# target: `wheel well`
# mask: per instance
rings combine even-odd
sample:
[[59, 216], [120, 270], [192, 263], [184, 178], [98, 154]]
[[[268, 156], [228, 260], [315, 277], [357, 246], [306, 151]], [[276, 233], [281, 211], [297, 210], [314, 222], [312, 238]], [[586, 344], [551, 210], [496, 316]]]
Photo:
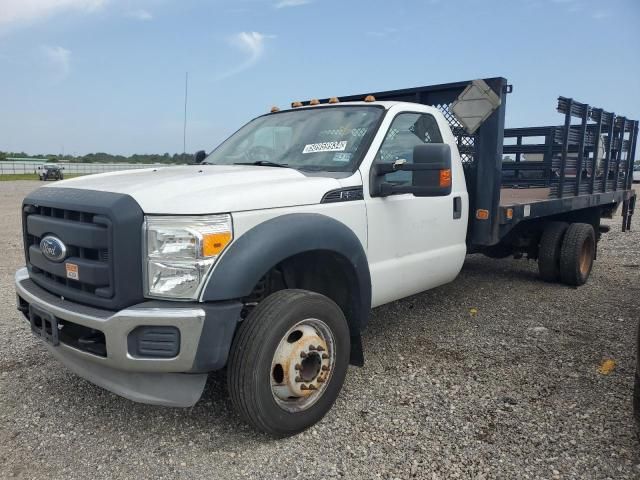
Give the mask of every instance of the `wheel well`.
[[303, 289], [319, 293], [326, 296], [335, 302], [342, 310], [348, 322], [352, 334], [359, 334], [358, 308], [360, 297], [357, 278], [354, 267], [343, 255], [327, 250], [315, 250], [294, 255], [287, 258], [271, 268], [254, 287], [252, 293], [243, 299], [248, 308], [244, 311], [246, 316], [250, 308], [274, 292], [284, 289]]

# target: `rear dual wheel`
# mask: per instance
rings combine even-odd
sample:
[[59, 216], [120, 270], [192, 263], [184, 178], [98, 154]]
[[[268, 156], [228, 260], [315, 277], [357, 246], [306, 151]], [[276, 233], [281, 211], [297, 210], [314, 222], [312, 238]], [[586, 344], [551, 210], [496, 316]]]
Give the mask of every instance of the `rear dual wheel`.
[[271, 295], [257, 305], [240, 326], [233, 343], [228, 368], [228, 386], [232, 403], [245, 420], [259, 430], [277, 437], [291, 436], [307, 428], [321, 419], [332, 406], [338, 395], [345, 378], [349, 361], [350, 340], [348, 324], [341, 309], [329, 298], [313, 292], [301, 290], [282, 290]]
[[568, 285], [575, 286], [581, 286], [587, 281], [591, 272], [595, 256], [596, 246], [595, 232], [591, 224], [575, 223], [569, 226], [564, 237], [560, 257], [560, 274], [562, 282]]
[[596, 241], [594, 229], [590, 224], [580, 223], [551, 222], [546, 227], [540, 240], [538, 259], [539, 271], [542, 279], [549, 282], [554, 282], [559, 280], [568, 285], [575, 286], [583, 285], [588, 279], [592, 269], [596, 248]]

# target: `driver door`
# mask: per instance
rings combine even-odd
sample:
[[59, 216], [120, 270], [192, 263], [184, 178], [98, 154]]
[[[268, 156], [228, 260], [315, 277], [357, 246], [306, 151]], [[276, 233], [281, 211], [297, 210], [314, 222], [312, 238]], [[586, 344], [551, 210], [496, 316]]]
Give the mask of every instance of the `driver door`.
[[[462, 171], [456, 149], [452, 161], [452, 193], [446, 196], [430, 197], [417, 197], [412, 194], [395, 194], [384, 197], [365, 197], [368, 225], [368, 250], [373, 292], [372, 306], [376, 306], [426, 290], [453, 280], [461, 268], [466, 251], [466, 220], [462, 213], [462, 195], [466, 195], [463, 178]], [[392, 163], [399, 159], [413, 164], [413, 147], [425, 143], [443, 143], [443, 137], [437, 121], [430, 113], [404, 112], [395, 116], [374, 159], [374, 163]], [[413, 171], [398, 171], [384, 176], [384, 181], [400, 185], [411, 185]]]

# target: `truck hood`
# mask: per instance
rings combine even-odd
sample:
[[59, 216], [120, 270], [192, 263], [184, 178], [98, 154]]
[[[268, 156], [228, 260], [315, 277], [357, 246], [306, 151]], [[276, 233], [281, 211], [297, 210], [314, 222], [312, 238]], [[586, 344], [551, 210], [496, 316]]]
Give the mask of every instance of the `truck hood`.
[[294, 169], [273, 167], [249, 166], [197, 165], [132, 170], [79, 177], [54, 184], [42, 188], [72, 188], [128, 194], [137, 201], [145, 213], [160, 214], [199, 214], [233, 212], [251, 210], [315, 204], [319, 203], [325, 193], [341, 186], [338, 179], [306, 175]]

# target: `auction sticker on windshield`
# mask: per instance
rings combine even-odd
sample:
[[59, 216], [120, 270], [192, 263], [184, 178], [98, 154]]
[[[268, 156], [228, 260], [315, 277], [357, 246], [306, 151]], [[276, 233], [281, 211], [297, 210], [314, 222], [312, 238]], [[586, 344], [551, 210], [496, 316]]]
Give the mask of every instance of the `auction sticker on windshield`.
[[311, 144], [307, 144], [304, 148], [302, 154], [312, 153], [325, 152], [340, 151], [344, 151], [347, 145], [347, 141], [335, 141], [333, 142], [327, 142]]

